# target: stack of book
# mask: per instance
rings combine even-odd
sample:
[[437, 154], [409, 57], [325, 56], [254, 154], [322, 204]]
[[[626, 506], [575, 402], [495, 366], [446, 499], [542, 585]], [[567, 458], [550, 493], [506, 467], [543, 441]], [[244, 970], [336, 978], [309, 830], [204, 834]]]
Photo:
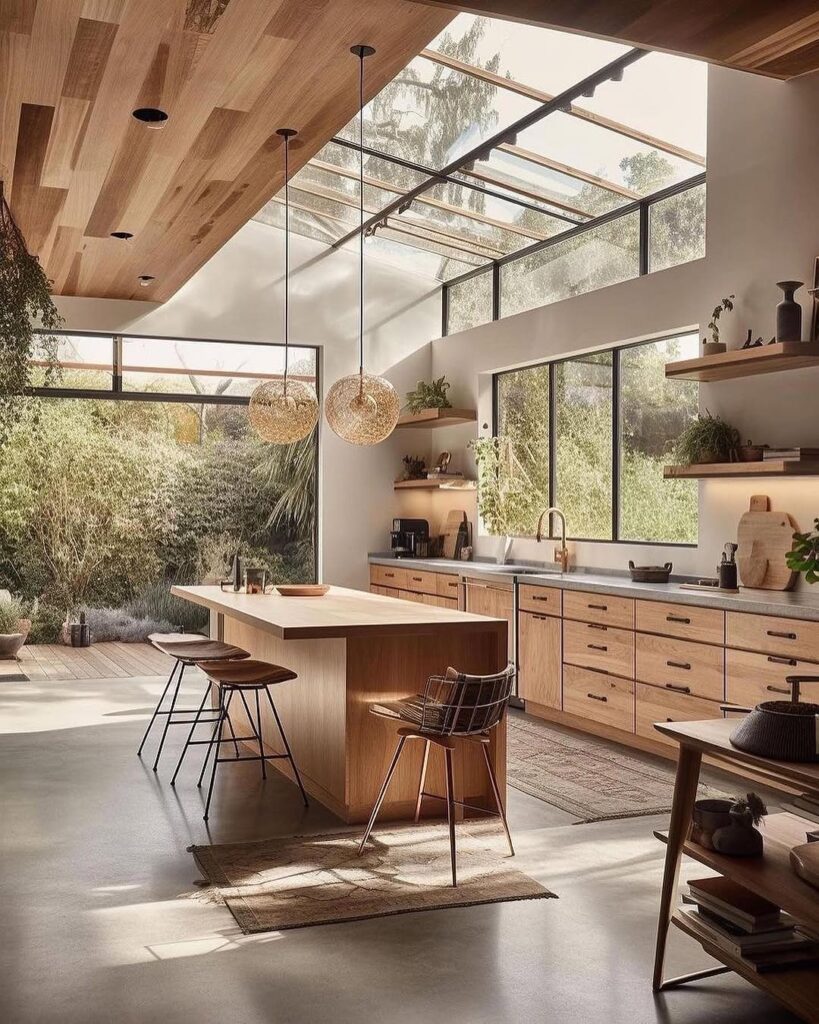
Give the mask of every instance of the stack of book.
[[763, 456], [763, 461], [775, 460], [780, 461], [810, 461], [819, 459], [819, 448], [811, 447], [798, 447], [768, 448], [764, 449]]
[[819, 941], [779, 907], [728, 878], [713, 877], [691, 881], [689, 885], [690, 897], [680, 913], [690, 920], [696, 931], [733, 958], [740, 960], [750, 969], [758, 973], [813, 965], [819, 962]]

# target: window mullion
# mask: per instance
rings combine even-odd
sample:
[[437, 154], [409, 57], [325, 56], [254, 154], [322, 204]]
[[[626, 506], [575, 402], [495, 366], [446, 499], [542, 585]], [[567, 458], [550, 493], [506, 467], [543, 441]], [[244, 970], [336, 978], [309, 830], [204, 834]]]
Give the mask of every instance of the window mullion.
[[621, 348], [615, 348], [612, 354], [612, 497], [612, 541], [618, 541], [620, 533], [620, 467], [621, 463], [620, 426], [620, 406], [621, 402], [620, 383], [620, 364]]
[[[555, 506], [557, 490], [556, 485], [556, 436], [557, 420], [556, 411], [557, 407], [556, 394], [556, 364], [553, 360], [549, 365], [549, 442], [548, 446], [549, 454], [549, 506]], [[551, 536], [551, 516], [548, 527]]]

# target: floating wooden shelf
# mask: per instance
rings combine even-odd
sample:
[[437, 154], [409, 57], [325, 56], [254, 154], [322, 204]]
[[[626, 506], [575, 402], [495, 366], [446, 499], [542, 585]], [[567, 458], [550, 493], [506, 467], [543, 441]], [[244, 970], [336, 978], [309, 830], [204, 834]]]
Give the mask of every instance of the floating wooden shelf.
[[764, 476], [808, 476], [819, 475], [819, 460], [769, 460], [756, 462], [719, 463], [665, 466], [663, 471], [664, 479], [716, 478], [720, 477], [733, 478]]
[[424, 409], [418, 413], [401, 415], [397, 423], [397, 428], [415, 428], [420, 427], [427, 428], [460, 425], [477, 421], [477, 414], [475, 410], [451, 408], [437, 409]]
[[797, 369], [819, 366], [819, 342], [779, 342], [754, 348], [733, 350], [724, 353], [668, 363], [665, 368], [666, 378], [711, 382]]
[[450, 481], [438, 479], [424, 479], [401, 481], [394, 482], [394, 490], [405, 489], [433, 489], [464, 490], [475, 490], [477, 485], [475, 480], [467, 479], [461, 477], [457, 477]]

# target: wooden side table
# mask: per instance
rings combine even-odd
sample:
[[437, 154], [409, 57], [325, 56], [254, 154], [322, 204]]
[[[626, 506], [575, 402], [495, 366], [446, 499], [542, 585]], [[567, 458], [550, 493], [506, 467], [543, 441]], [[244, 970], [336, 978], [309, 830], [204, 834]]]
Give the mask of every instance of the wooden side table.
[[[688, 840], [703, 754], [730, 764], [733, 771], [746, 767], [757, 777], [763, 775], [775, 783], [782, 783], [819, 796], [819, 765], [775, 761], [748, 754], [733, 747], [728, 740], [737, 720], [725, 719], [694, 722], [658, 723], [654, 728], [680, 745], [669, 831], [655, 833], [656, 837], [667, 844], [658, 923], [653, 985], [656, 992], [732, 970], [781, 1001], [788, 1009], [812, 1024], [819, 1024], [819, 969], [814, 966], [759, 974], [715, 944], [686, 917], [676, 911], [680, 865], [683, 853], [773, 902], [811, 930], [819, 933], [819, 892], [799, 878], [790, 867], [789, 850], [805, 841], [804, 821], [788, 813], [768, 815], [763, 828], [764, 854], [757, 858], [733, 858], [706, 849]], [[663, 981], [663, 970], [668, 931], [670, 923], [696, 939], [722, 966]]]

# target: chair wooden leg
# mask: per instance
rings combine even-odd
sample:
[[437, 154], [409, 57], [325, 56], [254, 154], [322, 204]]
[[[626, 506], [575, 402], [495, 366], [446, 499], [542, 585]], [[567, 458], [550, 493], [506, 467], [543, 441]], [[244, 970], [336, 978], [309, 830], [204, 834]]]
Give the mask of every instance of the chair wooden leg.
[[452, 882], [453, 887], [457, 887], [456, 870], [455, 822], [454, 783], [452, 751], [451, 747], [445, 747], [446, 786], [447, 814], [449, 830]]
[[423, 794], [431, 744], [429, 740], [425, 740], [422, 764], [416, 806], [414, 821], [418, 823], [420, 818], [420, 814], [422, 806]]
[[364, 834], [358, 848], [358, 855], [362, 854], [366, 843], [369, 837], [384, 799], [393, 775], [395, 771], [406, 741], [406, 737], [402, 736], [399, 741], [375, 803]]
[[510, 854], [514, 857], [515, 853], [505, 811], [501, 796], [489, 754], [487, 744], [482, 743], [481, 745], [491, 785], [499, 814], [501, 818], [508, 842], [510, 850]]
[[262, 736], [262, 727], [260, 709], [259, 692], [257, 688], [255, 692], [256, 718], [256, 729], [259, 745], [259, 751], [261, 759], [262, 780], [266, 780], [266, 765], [264, 748]]

